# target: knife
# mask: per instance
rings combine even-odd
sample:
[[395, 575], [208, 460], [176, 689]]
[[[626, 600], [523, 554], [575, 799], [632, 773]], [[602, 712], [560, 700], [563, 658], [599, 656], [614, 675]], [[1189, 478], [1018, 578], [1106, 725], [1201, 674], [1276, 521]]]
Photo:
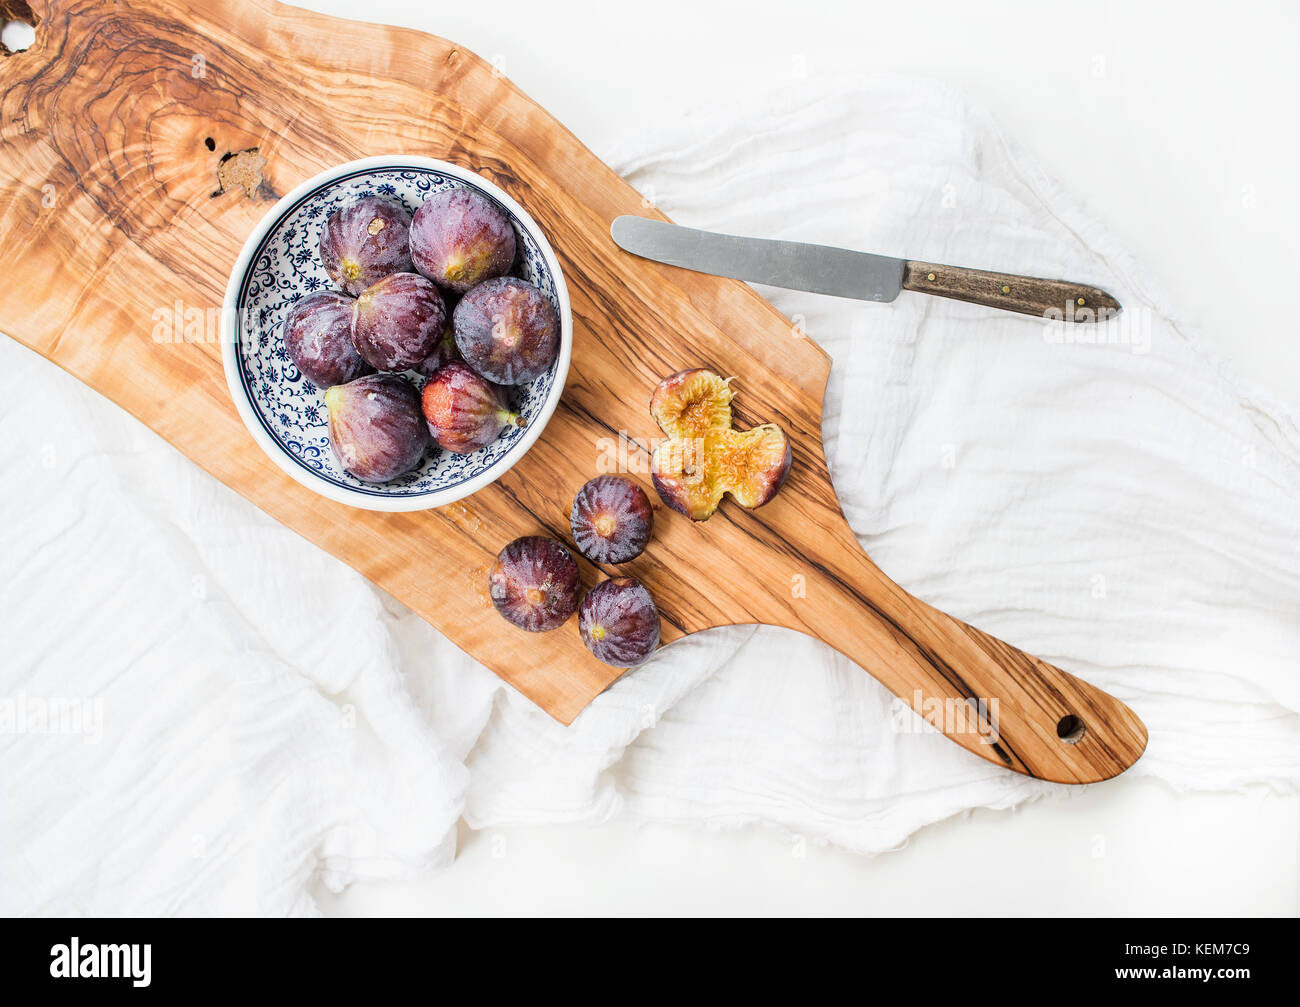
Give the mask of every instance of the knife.
[[1029, 277], [904, 259], [816, 244], [736, 236], [693, 229], [649, 218], [624, 215], [613, 220], [610, 234], [620, 248], [644, 258], [706, 273], [774, 286], [863, 300], [891, 302], [905, 289], [1057, 320], [1091, 322], [1108, 320], [1122, 309], [1118, 301], [1102, 289], [1066, 281]]

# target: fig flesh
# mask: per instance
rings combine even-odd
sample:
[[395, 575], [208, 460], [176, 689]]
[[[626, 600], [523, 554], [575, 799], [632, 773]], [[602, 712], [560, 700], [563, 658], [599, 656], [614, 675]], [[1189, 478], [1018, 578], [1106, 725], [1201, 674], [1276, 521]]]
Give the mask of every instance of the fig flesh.
[[741, 507], [756, 508], [770, 501], [783, 485], [791, 467], [790, 441], [781, 427], [771, 423], [740, 432], [732, 427], [730, 382], [707, 370], [694, 369], [669, 376], [656, 388], [651, 400], [651, 413], [668, 437], [655, 448], [651, 458], [652, 481], [664, 504], [698, 522], [710, 518], [728, 492]]

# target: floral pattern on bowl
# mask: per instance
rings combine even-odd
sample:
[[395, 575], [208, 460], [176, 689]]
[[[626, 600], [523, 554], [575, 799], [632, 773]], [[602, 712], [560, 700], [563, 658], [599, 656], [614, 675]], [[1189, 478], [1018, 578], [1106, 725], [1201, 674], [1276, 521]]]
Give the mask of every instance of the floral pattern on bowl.
[[[248, 428], [277, 463], [291, 475], [331, 497], [374, 509], [415, 509], [448, 503], [485, 484], [510, 467], [536, 438], [553, 408], [567, 371], [570, 328], [567, 298], [554, 256], [531, 220], [524, 222], [497, 188], [451, 165], [418, 158], [378, 158], [343, 166], [304, 185], [281, 201], [245, 247], [243, 275], [232, 275], [225, 314], [227, 378]], [[498, 205], [515, 227], [518, 252], [511, 273], [539, 286], [561, 317], [561, 350], [548, 372], [530, 383], [510, 389], [511, 405], [528, 421], [524, 427], [510, 427], [495, 442], [469, 455], [456, 455], [432, 444], [419, 468], [386, 484], [370, 484], [342, 470], [328, 442], [328, 415], [320, 389], [298, 371], [284, 344], [281, 325], [296, 300], [316, 290], [334, 289], [317, 255], [320, 232], [329, 213], [367, 195], [395, 199], [413, 213], [432, 193], [455, 187], [472, 187]], [[392, 161], [406, 162], [398, 165], [375, 166]], [[412, 374], [417, 388], [424, 379]]]

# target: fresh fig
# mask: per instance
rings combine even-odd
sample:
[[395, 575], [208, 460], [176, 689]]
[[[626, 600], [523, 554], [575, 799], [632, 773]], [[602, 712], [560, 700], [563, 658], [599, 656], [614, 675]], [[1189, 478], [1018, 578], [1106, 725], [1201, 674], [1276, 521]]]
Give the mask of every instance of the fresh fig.
[[444, 300], [447, 310], [447, 319], [443, 334], [431, 354], [419, 365], [414, 369], [426, 377], [430, 377], [446, 364], [462, 359], [456, 346], [452, 321], [452, 313], [455, 303], [454, 295], [443, 294]]
[[601, 475], [587, 482], [576, 495], [571, 509], [570, 522], [573, 539], [580, 552], [593, 562], [615, 564], [628, 562], [643, 552], [649, 540], [653, 524], [653, 511], [645, 491], [632, 480], [619, 475]]
[[365, 197], [335, 211], [326, 220], [322, 230], [319, 247], [321, 262], [332, 281], [348, 294], [355, 296], [382, 278], [397, 272], [409, 272], [413, 269], [409, 248], [409, 233], [412, 217], [400, 203], [378, 197]]
[[445, 334], [447, 319], [445, 305], [438, 289], [428, 280], [416, 273], [400, 272], [383, 278], [361, 293], [355, 302], [352, 320], [352, 340], [358, 353], [378, 371], [397, 371], [422, 365], [437, 348]]
[[468, 188], [455, 188], [434, 194], [415, 213], [410, 232], [410, 252], [415, 269], [442, 287], [452, 292], [461, 293], [486, 280], [506, 274], [510, 269], [516, 254], [516, 239], [513, 227], [503, 212], [487, 198]]
[[577, 608], [580, 583], [576, 561], [566, 548], [556, 540], [542, 536], [527, 536], [512, 541], [500, 553], [489, 574], [489, 594], [498, 612], [512, 624], [530, 632], [551, 631], [566, 622]]
[[368, 482], [386, 482], [418, 466], [429, 443], [429, 434], [421, 413], [419, 395], [405, 379], [395, 374], [377, 374], [362, 377], [346, 384], [332, 386], [323, 395], [329, 414], [330, 443], [341, 466], [354, 476]]
[[302, 298], [294, 304], [284, 322], [283, 335], [287, 350], [301, 373], [320, 388], [343, 384], [369, 373], [373, 370], [356, 351], [351, 340], [352, 298], [333, 291], [318, 291]]
[[660, 618], [650, 593], [641, 582], [633, 578], [617, 578], [604, 581], [587, 593], [579, 609], [579, 631], [585, 645], [601, 661], [617, 667], [631, 667], [641, 664], [655, 652], [660, 638]]
[[560, 325], [556, 310], [539, 288], [515, 277], [499, 277], [476, 286], [461, 299], [453, 315], [456, 342], [463, 359], [485, 377], [498, 384], [513, 385], [533, 380], [549, 369], [558, 349]]
[[446, 450], [461, 454], [471, 453], [494, 441], [507, 426], [526, 426], [526, 420], [509, 407], [504, 390], [483, 378], [464, 363], [454, 362], [443, 367], [425, 384], [422, 395], [422, 408], [430, 432], [437, 443]]

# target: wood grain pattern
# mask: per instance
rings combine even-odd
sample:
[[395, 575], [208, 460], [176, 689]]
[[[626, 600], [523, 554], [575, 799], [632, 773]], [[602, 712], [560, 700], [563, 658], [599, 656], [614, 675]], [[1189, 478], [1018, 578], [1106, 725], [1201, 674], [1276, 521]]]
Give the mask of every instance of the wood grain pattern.
[[[588, 655], [571, 626], [549, 634], [523, 634], [500, 621], [485, 594], [486, 569], [499, 548], [517, 535], [542, 532], [565, 538], [572, 492], [629, 442], [626, 462], [648, 486], [648, 445], [657, 432], [647, 410], [647, 395], [661, 376], [694, 365], [737, 376], [739, 426], [775, 419], [792, 435], [794, 462], [790, 481], [775, 502], [753, 513], [728, 504], [701, 526], [661, 509], [652, 548], [624, 569], [645, 580], [662, 608], [665, 642], [714, 625], [765, 623], [809, 633], [835, 646], [923, 712], [931, 702], [997, 699], [997, 739], [989, 744], [987, 727], [947, 732], [972, 753], [1013, 770], [1062, 782], [1098, 781], [1122, 771], [1140, 755], [1147, 735], [1139, 719], [1117, 699], [935, 610], [894, 585], [866, 556], [841, 515], [823, 456], [819, 416], [830, 363], [822, 351], [744, 284], [663, 266], [620, 252], [609, 237], [609, 222], [621, 213], [644, 213], [641, 198], [538, 106], [478, 58], [453, 44], [418, 32], [343, 22], [266, 1], [52, 0], [35, 4], [40, 20], [35, 47], [2, 62], [1, 236], [12, 272], [0, 291], [0, 327], [120, 404], [218, 478], [400, 599], [565, 724], [620, 675]], [[276, 196], [325, 167], [366, 155], [402, 152], [440, 157], [485, 175], [525, 206], [548, 235], [565, 271], [574, 313], [573, 364], [560, 407], [536, 447], [495, 485], [447, 509], [405, 514], [362, 513], [320, 498], [282, 474], [251, 442], [226, 392], [214, 325], [205, 339], [156, 340], [151, 319], [174, 304], [215, 311], [241, 243]], [[261, 179], [215, 192], [222, 157], [255, 149]], [[1073, 745], [1057, 737], [1057, 723], [1069, 714], [1083, 718], [1085, 731]], [[583, 562], [584, 581], [594, 583], [602, 572]]]
[[904, 267], [903, 288], [1021, 313], [1081, 323], [1106, 321], [1120, 312], [1121, 306], [1115, 298], [1104, 290], [1067, 281], [1024, 276], [910, 260]]

